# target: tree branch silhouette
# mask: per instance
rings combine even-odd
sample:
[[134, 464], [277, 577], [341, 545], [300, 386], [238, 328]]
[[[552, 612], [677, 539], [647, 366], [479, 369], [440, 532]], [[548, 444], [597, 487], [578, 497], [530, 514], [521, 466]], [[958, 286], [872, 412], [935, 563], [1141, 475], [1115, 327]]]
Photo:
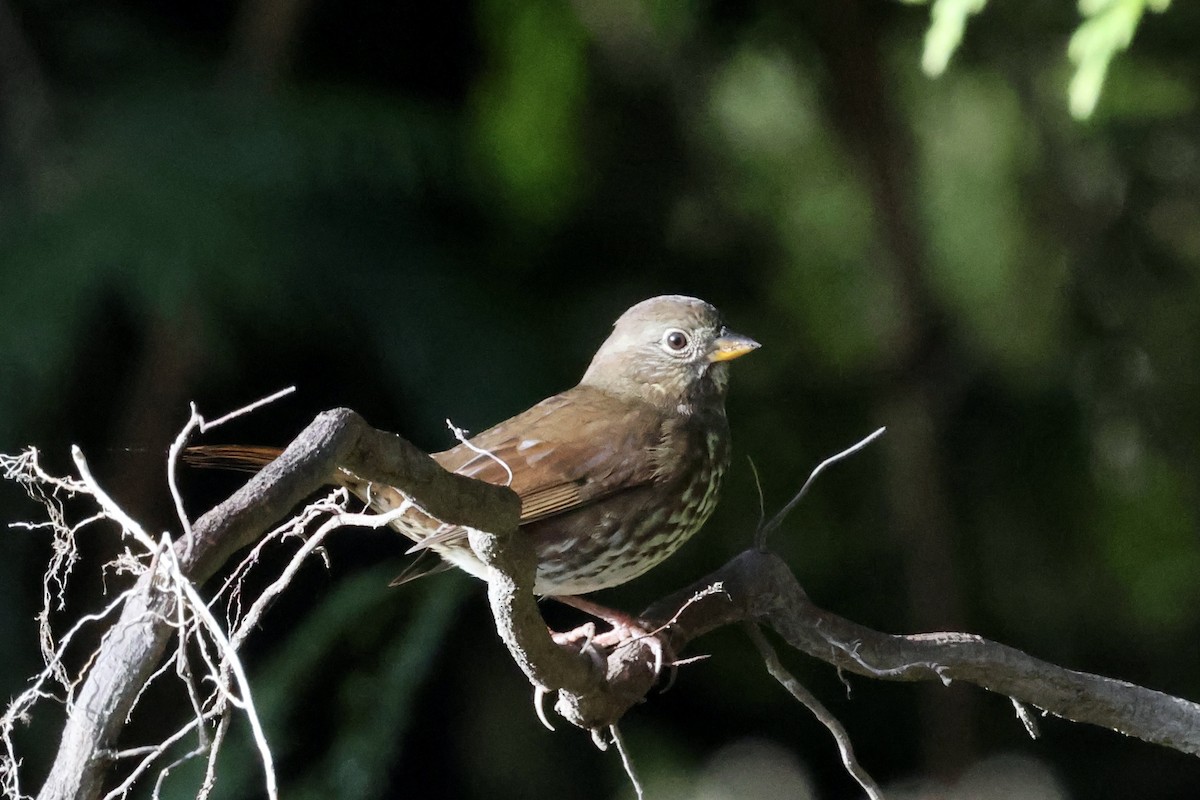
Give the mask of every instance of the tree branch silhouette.
[[[336, 409], [320, 414], [288, 447], [281, 456], [191, 526], [191, 534], [170, 545], [181, 575], [199, 587], [235, 553], [254, 543], [343, 467], [368, 480], [395, 486], [440, 520], [470, 528], [470, 544], [489, 569], [488, 594], [499, 635], [539, 696], [556, 693], [555, 711], [573, 724], [603, 738], [658, 680], [653, 654], [633, 640], [590, 655], [553, 643], [532, 590], [535, 566], [531, 544], [516, 533], [520, 502], [511, 490], [448, 473], [423, 452], [399, 436], [374, 429], [352, 410]], [[753, 546], [704, 578], [652, 604], [640, 617], [677, 654], [695, 639], [725, 624], [750, 623], [771, 631], [791, 647], [846, 671], [876, 679], [904, 681], [965, 681], [1066, 719], [1098, 725], [1187, 753], [1200, 755], [1200, 705], [1122, 681], [1058, 667], [1001, 644], [965, 633], [883, 634], [813, 605], [788, 566], [772, 552]], [[163, 588], [154, 568], [146, 569], [125, 597], [123, 607], [67, 705], [67, 717], [54, 763], [38, 798], [98, 798], [113, 765], [116, 743], [142, 688], [160, 666], [171, 636], [178, 595]]]

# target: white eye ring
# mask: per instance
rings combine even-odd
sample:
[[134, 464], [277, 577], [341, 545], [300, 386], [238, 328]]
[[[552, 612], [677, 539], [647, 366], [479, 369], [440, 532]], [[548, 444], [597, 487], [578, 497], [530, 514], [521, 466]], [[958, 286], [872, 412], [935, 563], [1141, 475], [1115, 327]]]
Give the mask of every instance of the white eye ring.
[[664, 334], [662, 340], [662, 345], [665, 351], [673, 355], [677, 355], [682, 353], [687, 350], [690, 344], [690, 338], [685, 332], [678, 329], [669, 329]]

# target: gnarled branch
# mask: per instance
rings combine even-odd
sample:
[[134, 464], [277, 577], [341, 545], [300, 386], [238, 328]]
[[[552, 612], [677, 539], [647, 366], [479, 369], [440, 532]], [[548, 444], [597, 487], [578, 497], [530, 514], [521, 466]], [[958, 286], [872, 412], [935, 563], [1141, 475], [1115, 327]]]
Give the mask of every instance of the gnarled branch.
[[[374, 430], [352, 411], [339, 409], [320, 414], [277, 460], [194, 524], [191, 538], [174, 544], [183, 573], [197, 585], [211, 576], [232, 553], [252, 543], [342, 467], [368, 480], [400, 487], [426, 510], [444, 521], [469, 527], [471, 545], [489, 568], [489, 596], [500, 637], [537, 690], [559, 693], [555, 709], [573, 724], [596, 732], [608, 729], [648, 693], [657, 678], [651, 652], [634, 641], [605, 654], [604, 669], [551, 641], [533, 596], [534, 556], [529, 541], [515, 535], [520, 503], [510, 490], [448, 473], [425, 454], [396, 435]], [[748, 549], [702, 580], [653, 604], [641, 616], [650, 627], [658, 627], [674, 653], [712, 629], [739, 621], [769, 627], [793, 647], [852, 673], [890, 680], [963, 680], [1068, 719], [1099, 725], [1191, 754], [1200, 754], [1200, 705], [1131, 684], [1055, 666], [1003, 645], [963, 633], [892, 635], [876, 632], [814, 606], [783, 561], [766, 550]], [[128, 599], [71, 706], [55, 763], [39, 798], [96, 798], [110, 765], [109, 755], [139, 690], [160, 661], [169, 638], [173, 595], [155, 589], [149, 571]]]
[[[337, 409], [320, 414], [288, 447], [280, 457], [193, 525], [191, 536], [174, 544], [182, 573], [197, 586], [207, 580], [233, 553], [257, 540], [270, 527], [325, 484], [339, 467], [349, 468], [367, 480], [400, 485], [425, 508], [447, 522], [510, 532], [516, 530], [520, 502], [512, 491], [448, 473], [422, 451], [396, 435], [377, 431], [349, 409]], [[111, 763], [111, 750], [140, 691], [159, 663], [174, 631], [171, 625], [175, 597], [155, 586], [153, 572], [144, 574], [100, 648], [71, 706], [52, 768], [38, 796], [40, 800], [97, 798]]]

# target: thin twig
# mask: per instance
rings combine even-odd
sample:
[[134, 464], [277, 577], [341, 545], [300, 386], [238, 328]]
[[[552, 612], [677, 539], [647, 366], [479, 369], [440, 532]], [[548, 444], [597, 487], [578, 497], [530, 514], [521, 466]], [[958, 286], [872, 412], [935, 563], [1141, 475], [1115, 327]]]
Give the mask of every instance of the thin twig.
[[854, 445], [826, 459], [815, 467], [799, 491], [770, 521], [758, 528], [755, 535], [755, 547], [761, 550], [765, 549], [767, 537], [778, 528], [787, 516], [802, 499], [821, 472], [829, 466], [858, 452], [880, 437], [886, 431], [886, 427], [881, 427]]
[[[239, 656], [202, 599], [189, 581], [184, 580], [182, 587], [195, 613], [203, 622], [208, 633], [217, 643], [222, 652], [225, 662], [233, 672], [241, 691], [240, 699], [226, 693], [227, 699], [244, 712], [251, 729], [252, 737], [258, 749], [265, 774], [267, 794], [270, 800], [276, 800], [278, 793], [272, 755], [251, 694], [250, 685]], [[172, 549], [168, 551], [167, 559], [176, 573], [179, 568]]]
[[126, 778], [120, 784], [104, 795], [103, 800], [112, 800], [127, 796], [136, 784], [155, 762], [160, 758], [175, 744], [182, 739], [194, 728], [201, 724], [201, 720], [192, 719], [158, 744], [151, 746], [147, 746], [112, 754], [113, 759], [144, 755], [142, 759]]
[[242, 592], [245, 581], [251, 569], [259, 564], [260, 555], [267, 547], [281, 542], [291, 537], [303, 538], [303, 531], [319, 517], [345, 512], [349, 494], [344, 488], [338, 488], [322, 499], [313, 501], [285, 522], [264, 535], [234, 569], [214, 594], [210, 605], [215, 604], [228, 592], [226, 603], [226, 615], [227, 629], [234, 630], [242, 619]]
[[177, 475], [179, 458], [193, 431], [198, 429], [202, 433], [233, 419], [249, 413], [294, 392], [296, 387], [290, 386], [235, 410], [231, 411], [211, 422], [207, 421], [198, 413], [195, 403], [190, 403], [190, 416], [188, 421], [172, 443], [168, 455], [167, 474], [169, 487], [185, 539], [185, 561], [191, 558], [194, 541], [190, 520], [185, 511], [181, 495], [177, 485]]
[[1040, 738], [1040, 731], [1036, 720], [1030, 710], [1029, 706], [1015, 698], [1010, 698], [1016, 714], [1018, 718], [1022, 723], [1030, 738], [1035, 740]]
[[622, 760], [622, 764], [639, 800], [644, 800], [644, 789], [637, 775], [629, 752], [617, 724], [612, 724], [609, 729], [612, 739]]
[[232, 671], [241, 690], [241, 697], [236, 696], [218, 679], [216, 686], [226, 700], [244, 712], [250, 725], [253, 740], [258, 748], [265, 775], [267, 794], [271, 800], [277, 799], [277, 785], [272, 756], [251, 695], [250, 686], [239, 656], [205, 602], [188, 579], [183, 574], [168, 535], [164, 533], [161, 552], [153, 539], [96, 483], [79, 446], [73, 446], [72, 455], [83, 481], [104, 512], [150, 552], [159, 552], [159, 570], [165, 580], [182, 592], [193, 613], [221, 651], [224, 662]]
[[765, 497], [759, 473], [752, 457], [748, 455], [747, 460], [753, 476], [757, 493], [759, 509], [758, 521], [756, 527], [756, 531], [762, 529], [765, 521]]
[[340, 513], [329, 519], [304, 543], [281, 573], [279, 578], [264, 590], [256, 599], [244, 616], [231, 638], [235, 648], [241, 644], [250, 631], [257, 626], [263, 614], [272, 601], [287, 587], [307, 556], [320, 546], [327, 535], [337, 529], [348, 526], [376, 528], [388, 526], [391, 522], [400, 517], [404, 509], [398, 508], [384, 514], [358, 513]]
[[173, 500], [182, 533], [185, 538], [187, 551], [186, 555], [190, 558], [194, 538], [190, 519], [185, 510], [182, 496], [178, 488], [177, 473], [177, 466], [179, 457], [192, 433], [197, 428], [203, 425], [203, 419], [197, 412], [196, 406], [193, 402], [190, 406], [190, 415], [188, 421], [173, 441], [168, 451], [167, 470], [168, 487]]
[[249, 413], [290, 394], [296, 390], [296, 386], [289, 386], [272, 394], [226, 414], [212, 421], [201, 421], [199, 428], [202, 433], [225, 423], [235, 418]]
[[649, 631], [645, 634], [634, 639], [654, 636], [666, 630], [676, 623], [683, 614], [693, 605], [706, 597], [717, 593], [728, 595], [722, 582], [718, 581], [704, 588], [697, 591], [685, 602], [681, 604], [677, 611], [666, 621], [653, 630]]
[[457, 426], [448, 418], [446, 423], [452, 433], [458, 441], [468, 449], [475, 453], [479, 456], [483, 456], [497, 463], [506, 473], [507, 479], [504, 485], [507, 486], [511, 485], [514, 475], [512, 470], [506, 462], [490, 451], [481, 448], [469, 441], [467, 433], [465, 430]]
[[73, 459], [84, 483], [108, 518], [116, 522], [124, 532], [132, 536], [150, 553], [157, 553], [158, 545], [154, 539], [103, 490], [92, 474], [81, 449], [74, 444], [71, 449]]
[[117, 596], [100, 612], [84, 615], [61, 638], [42, 669], [29, 687], [12, 699], [0, 720], [0, 739], [4, 747], [4, 753], [0, 757], [0, 789], [5, 797], [18, 798], [25, 797], [20, 788], [17, 768], [20, 762], [16, 755], [12, 733], [18, 721], [27, 721], [31, 710], [39, 701], [55, 697], [52, 693], [43, 688], [48, 681], [59, 682], [68, 693], [72, 692], [78, 681], [68, 676], [62, 661], [66, 650], [75, 636], [85, 625], [102, 620], [121, 607], [134, 590], [130, 589]]
[[846, 770], [865, 791], [871, 800], [883, 800], [883, 794], [878, 785], [857, 761], [848, 735], [841, 723], [832, 715], [816, 697], [793, 676], [783, 666], [773, 648], [756, 625], [749, 623], [744, 626], [749, 636], [759, 651], [769, 673], [801, 703], [806, 706], [834, 737], [840, 752], [842, 762]]
[[232, 716], [229, 712], [225, 712], [220, 718], [212, 739], [212, 746], [209, 752], [206, 766], [204, 779], [197, 793], [196, 800], [207, 800], [216, 782], [216, 763], [218, 755], [228, 729]]

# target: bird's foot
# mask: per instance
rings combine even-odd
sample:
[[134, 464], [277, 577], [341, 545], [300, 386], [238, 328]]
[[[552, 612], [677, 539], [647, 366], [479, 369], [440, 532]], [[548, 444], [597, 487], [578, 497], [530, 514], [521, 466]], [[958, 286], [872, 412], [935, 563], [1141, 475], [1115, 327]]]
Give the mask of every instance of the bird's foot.
[[574, 649], [590, 658], [595, 668], [603, 672], [605, 663], [605, 657], [595, 644], [596, 632], [594, 623], [588, 622], [572, 630], [561, 632], [550, 630], [551, 639], [558, 645]]
[[590, 646], [596, 635], [595, 623], [589, 622], [568, 631], [558, 632], [550, 630], [552, 641], [561, 646], [570, 646], [577, 647], [582, 650]]
[[[561, 643], [578, 641], [582, 638], [581, 631], [589, 629], [583, 649], [594, 651], [598, 650], [613, 651], [620, 647], [634, 644], [647, 648], [654, 657], [654, 676], [661, 677], [664, 665], [671, 667], [667, 688], [674, 682], [675, 664], [674, 654], [661, 631], [650, 629], [639, 620], [626, 613], [600, 605], [576, 596], [553, 596], [557, 601], [575, 608], [609, 624], [609, 630], [596, 634], [594, 624], [590, 623], [563, 634], [555, 634], [555, 641]], [[558, 637], [567, 637], [561, 642]]]

